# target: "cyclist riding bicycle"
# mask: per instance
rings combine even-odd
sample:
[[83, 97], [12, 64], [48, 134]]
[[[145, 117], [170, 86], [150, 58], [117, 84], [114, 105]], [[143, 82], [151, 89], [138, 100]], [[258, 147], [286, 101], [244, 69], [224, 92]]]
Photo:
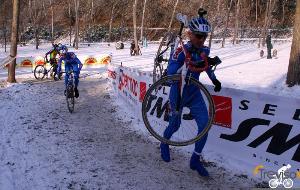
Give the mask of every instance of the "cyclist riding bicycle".
[[66, 87], [68, 82], [69, 76], [69, 71], [72, 69], [74, 73], [74, 78], [75, 86], [74, 90], [75, 94], [75, 97], [78, 98], [79, 96], [78, 86], [79, 82], [79, 76], [81, 69], [83, 65], [77, 57], [74, 52], [68, 52], [68, 48], [66, 46], [62, 45], [59, 52], [60, 56], [60, 58], [58, 62], [58, 66], [57, 73], [60, 73], [61, 71], [61, 65], [62, 61], [64, 61], [65, 67], [65, 74], [66, 72], [65, 79], [65, 85]]
[[[59, 52], [60, 48], [61, 47], [57, 44], [52, 43], [52, 49], [45, 54], [46, 62], [49, 62], [50, 60], [50, 65], [53, 66], [54, 76], [55, 81], [57, 78], [56, 79], [57, 71], [57, 62], [56, 57]], [[48, 59], [48, 54], [50, 59], [49, 61]]]
[[[189, 23], [189, 29], [187, 32], [189, 40], [184, 46], [176, 49], [170, 59], [167, 70], [167, 74], [170, 75], [176, 74], [180, 68], [184, 65], [186, 60], [189, 59], [191, 64], [195, 67], [204, 67], [204, 61], [207, 61], [210, 51], [209, 47], [204, 46], [204, 43], [211, 29], [209, 22], [205, 18], [200, 16], [201, 17], [193, 18]], [[196, 121], [198, 128], [198, 134], [204, 129], [208, 122], [208, 113], [207, 108], [201, 93], [197, 87], [192, 85], [184, 87], [180, 101], [182, 106], [189, 108], [193, 119]], [[180, 87], [178, 83], [176, 84], [172, 84], [169, 95], [170, 109], [169, 125], [164, 132], [164, 138], [170, 139], [175, 132], [180, 128], [182, 109], [176, 112], [178, 100], [180, 96]], [[200, 155], [207, 139], [207, 133], [202, 139], [195, 143], [195, 148], [190, 160], [190, 168], [197, 171], [201, 176], [210, 176], [200, 161]], [[217, 92], [221, 90], [221, 83], [217, 79], [211, 67], [207, 68], [206, 72], [212, 82], [215, 86], [214, 90]], [[161, 143], [160, 148], [161, 152], [161, 156], [164, 161], [169, 162], [170, 158], [169, 145], [167, 144]], [[199, 79], [200, 73], [189, 70], [188, 71], [186, 76], [190, 76], [196, 79]], [[191, 99], [191, 94], [195, 94]], [[187, 51], [185, 52], [183, 48]]]

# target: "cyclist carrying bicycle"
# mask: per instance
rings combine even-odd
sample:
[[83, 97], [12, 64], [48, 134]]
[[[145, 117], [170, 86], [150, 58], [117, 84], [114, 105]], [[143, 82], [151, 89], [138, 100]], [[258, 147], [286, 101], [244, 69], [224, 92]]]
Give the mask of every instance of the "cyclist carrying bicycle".
[[[182, 47], [177, 48], [171, 57], [167, 70], [167, 74], [170, 75], [176, 74], [180, 68], [184, 65], [186, 60], [189, 59], [189, 64], [195, 67], [203, 67], [205, 61], [207, 61], [210, 49], [203, 45], [208, 35], [211, 30], [209, 22], [204, 17], [200, 16], [201, 17], [193, 18], [189, 23], [189, 29], [187, 33], [190, 40]], [[190, 85], [186, 85], [183, 90], [181, 100], [182, 104], [181, 105], [189, 108], [192, 116], [195, 120], [197, 124], [199, 134], [203, 130], [208, 122], [208, 115], [207, 108], [201, 93], [196, 86]], [[169, 125], [164, 132], [164, 138], [170, 139], [175, 132], [179, 129], [181, 122], [181, 115], [182, 110], [176, 111], [178, 100], [180, 96], [180, 86], [178, 84], [172, 84], [169, 95], [170, 109]], [[195, 148], [190, 160], [190, 168], [197, 171], [201, 176], [209, 176], [208, 171], [205, 169], [200, 161], [200, 155], [207, 139], [207, 133], [202, 139], [195, 143]], [[210, 67], [205, 71], [215, 87], [214, 90], [217, 92], [221, 90], [221, 84]], [[169, 162], [170, 158], [169, 145], [167, 144], [161, 143], [160, 148], [161, 152], [161, 156], [164, 161]], [[186, 76], [190, 76], [196, 79], [199, 79], [200, 73], [189, 70], [188, 71]], [[190, 98], [191, 94], [193, 94], [193, 98]]]
[[62, 61], [64, 61], [65, 67], [65, 74], [66, 72], [65, 79], [65, 85], [66, 87], [68, 82], [69, 76], [69, 71], [72, 70], [73, 70], [74, 74], [75, 84], [74, 93], [75, 91], [75, 97], [78, 98], [79, 96], [78, 86], [79, 82], [79, 77], [80, 71], [83, 65], [77, 57], [74, 52], [68, 52], [68, 48], [66, 46], [62, 45], [59, 52], [60, 56], [60, 58], [58, 62], [58, 66], [57, 73], [60, 73], [61, 71], [61, 65]]
[[57, 78], [56, 79], [57, 71], [57, 63], [56, 56], [58, 55], [60, 48], [59, 44], [56, 44], [52, 43], [52, 49], [45, 54], [46, 62], [49, 62], [48, 57], [49, 54], [50, 62], [50, 66], [51, 64], [53, 66], [54, 76], [55, 81]]

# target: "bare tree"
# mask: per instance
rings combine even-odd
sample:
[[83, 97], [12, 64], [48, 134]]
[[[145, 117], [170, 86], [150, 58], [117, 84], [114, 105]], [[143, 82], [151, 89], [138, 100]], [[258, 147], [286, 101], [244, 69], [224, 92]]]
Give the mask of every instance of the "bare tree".
[[225, 27], [223, 33], [222, 48], [224, 48], [225, 44], [225, 39], [228, 26], [230, 12], [232, 7], [233, 0], [231, 0], [230, 3], [229, 7], [228, 8], [226, 19], [226, 22]]
[[111, 37], [112, 25], [115, 14], [116, 4], [117, 6], [118, 1], [114, 1], [111, 9], [111, 15], [109, 25], [109, 31], [108, 38], [108, 42], [111, 42]]
[[255, 8], [256, 12], [255, 22], [257, 25], [258, 19], [258, 0], [256, 0], [256, 10]]
[[7, 81], [11, 83], [15, 83], [16, 82], [15, 75], [16, 60], [17, 52], [17, 48], [18, 32], [19, 18], [20, 10], [19, 12], [20, 5], [19, 0], [13, 0], [13, 16], [11, 34], [11, 41], [10, 56], [12, 59], [12, 60], [9, 64], [8, 75], [8, 77]]
[[296, 10], [295, 17], [293, 32], [293, 38], [290, 55], [288, 70], [286, 84], [290, 87], [291, 87], [297, 84], [298, 85], [300, 85], [300, 43], [299, 45], [300, 37], [300, 0], [297, 0]]
[[234, 45], [236, 43], [237, 45], [238, 41], [237, 38], [238, 34], [239, 20], [240, 20], [239, 16], [240, 16], [239, 14], [240, 10], [240, 0], [235, 0], [237, 1], [236, 4], [236, 8], [235, 23], [235, 29], [233, 39], [234, 40], [232, 41]]
[[79, 14], [78, 16], [79, 12], [78, 14], [79, 8], [79, 0], [74, 0], [75, 6], [75, 42], [74, 40], [75, 44], [75, 49], [78, 49], [79, 38], [78, 34], [79, 36]]
[[220, 1], [222, 0], [218, 0], [217, 12], [219, 13], [220, 9]]
[[285, 5], [287, 2], [287, 0], [282, 0], [282, 17], [281, 24], [283, 24], [285, 19]]
[[72, 43], [72, 29], [73, 21], [71, 13], [71, 2], [70, 1], [72, 0], [69, 0], [68, 5], [68, 9], [69, 23], [69, 36], [70, 40], [69, 38], [70, 42], [70, 47]]
[[4, 51], [7, 52], [7, 27], [8, 21], [7, 23], [8, 18], [8, 14], [7, 7], [5, 3], [1, 4], [3, 5], [2, 10], [1, 10], [4, 15], [2, 25], [3, 34], [4, 44]]
[[175, 13], [179, 0], [176, 0], [176, 3], [175, 3], [171, 18], [171, 20], [168, 27], [168, 33], [171, 29], [171, 25], [172, 27], [173, 20]]
[[144, 4], [142, 17], [141, 32], [140, 39], [142, 42], [143, 38], [143, 33], [144, 21], [146, 6], [147, 0], [144, 0]]
[[91, 12], [90, 10], [91, 21], [90, 21], [93, 25], [94, 23], [94, 0], [91, 0]]
[[265, 47], [265, 42], [267, 30], [268, 28], [269, 30], [272, 19], [272, 11], [275, 4], [275, 1], [273, 0], [269, 0], [267, 3], [267, 7], [266, 12], [264, 25], [262, 33], [262, 46]]
[[[221, 0], [218, 0], [217, 8], [217, 12], [214, 14], [213, 15], [214, 18], [212, 23], [211, 24], [211, 31], [209, 39], [209, 48], [211, 48], [212, 43], [212, 39], [214, 35], [214, 31], [218, 21], [219, 17], [220, 8]], [[212, 0], [210, 5], [212, 6], [213, 2], [214, 3]]]
[[54, 41], [54, 15], [53, 6], [53, 2], [54, 1], [50, 0], [51, 12], [51, 40]]
[[135, 47], [136, 55], [139, 55], [138, 47], [137, 32], [137, 24], [136, 19], [137, 21], [136, 17], [136, 13], [137, 5], [138, 0], [135, 0], [133, 6], [133, 19], [134, 31], [134, 35]]
[[7, 47], [6, 49], [7, 45], [7, 28], [6, 27], [7, 23], [6, 18], [3, 22], [3, 31], [4, 45], [4, 49], [6, 53], [7, 51]]
[[39, 45], [39, 35], [40, 27], [41, 23], [43, 23], [45, 17], [43, 11], [43, 0], [42, 1], [34, 0], [29, 0], [29, 8], [30, 14], [29, 12], [30, 18], [30, 22], [33, 28], [34, 32], [35, 39], [36, 45], [36, 49], [38, 49]]

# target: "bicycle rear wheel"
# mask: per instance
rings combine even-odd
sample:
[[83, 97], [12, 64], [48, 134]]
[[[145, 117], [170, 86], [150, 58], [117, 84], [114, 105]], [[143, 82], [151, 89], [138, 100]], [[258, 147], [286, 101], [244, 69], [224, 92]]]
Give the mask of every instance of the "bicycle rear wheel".
[[[179, 109], [177, 117], [180, 121], [177, 131], [168, 139], [164, 134], [169, 124], [169, 120], [175, 121], [171, 113], [171, 108], [169, 100], [170, 89], [172, 85], [178, 85], [181, 75], [177, 74], [178, 75], [167, 76], [160, 79], [150, 87], [145, 96], [142, 105], [142, 116], [146, 127], [153, 136], [160, 141], [167, 144], [177, 146], [184, 146], [192, 144], [200, 140], [203, 136], [207, 134], [212, 125], [214, 117], [215, 111], [213, 100], [210, 94], [203, 84], [193, 78], [190, 79], [185, 86], [184, 92], [187, 90], [192, 88], [193, 90], [189, 92], [188, 96], [181, 98]], [[191, 106], [195, 105], [195, 102], [192, 102], [196, 96], [198, 99], [201, 95], [203, 100], [200, 107], [206, 109], [201, 111], [203, 113], [207, 113], [207, 122], [199, 127], [198, 128], [199, 116], [196, 112], [192, 113], [192, 117], [189, 113]], [[193, 117], [197, 118], [197, 122]], [[202, 104], [206, 105], [201, 106]]]
[[70, 113], [73, 113], [74, 111], [75, 100], [74, 99], [74, 89], [73, 85], [68, 85], [66, 91], [66, 96], [67, 106]]
[[38, 80], [42, 80], [44, 78], [47, 73], [47, 72], [46, 68], [42, 65], [37, 65], [34, 70], [34, 77]]
[[165, 34], [165, 35], [160, 43], [156, 56], [154, 60], [153, 79], [153, 83], [154, 83], [162, 77], [164, 70], [164, 68], [167, 68], [168, 63], [171, 51], [171, 46], [174, 45], [175, 40], [176, 36], [173, 33], [169, 32]]

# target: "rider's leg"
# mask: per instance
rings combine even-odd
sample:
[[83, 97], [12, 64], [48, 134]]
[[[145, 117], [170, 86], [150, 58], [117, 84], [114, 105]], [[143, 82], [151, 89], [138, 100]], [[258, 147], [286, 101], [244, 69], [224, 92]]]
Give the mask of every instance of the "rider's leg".
[[174, 133], [179, 129], [181, 122], [181, 115], [182, 111], [177, 110], [177, 104], [179, 104], [178, 100], [180, 97], [178, 84], [173, 84], [171, 87], [170, 91], [169, 100], [171, 110], [171, 114], [169, 120], [169, 124], [165, 131], [164, 132], [164, 138], [169, 139], [170, 139], [173, 134]]
[[78, 88], [79, 80], [79, 71], [78, 64], [73, 64], [74, 79], [75, 87], [74, 89], [75, 93], [75, 97], [78, 98], [79, 96], [79, 92], [77, 86]]
[[[198, 128], [198, 134], [201, 133], [206, 126], [208, 122], [208, 113], [206, 105], [201, 94], [202, 93], [198, 93], [192, 101], [190, 105], [192, 105], [190, 107], [191, 113], [197, 124]], [[202, 138], [202, 139], [196, 142], [194, 152], [191, 158], [190, 163], [190, 168], [197, 171], [200, 175], [204, 176], [208, 176], [209, 175], [206, 169], [205, 169], [200, 161], [200, 155], [205, 145], [207, 140], [208, 134], [205, 134]]]
[[[171, 86], [170, 95], [169, 99], [170, 99], [171, 114], [169, 118], [169, 124], [167, 128], [165, 130], [163, 135], [165, 139], [170, 139], [175, 132], [179, 129], [181, 121], [181, 111], [179, 112], [176, 111], [176, 106], [179, 95], [178, 92], [178, 88], [177, 84]], [[169, 162], [170, 160], [169, 145], [163, 143], [162, 142], [160, 146], [161, 152], [161, 156], [164, 161]]]
[[68, 81], [69, 77], [69, 73], [70, 69], [71, 69], [69, 64], [65, 64], [65, 86], [67, 86]]
[[79, 71], [78, 64], [72, 64], [74, 75], [75, 88], [77, 88], [79, 83]]

